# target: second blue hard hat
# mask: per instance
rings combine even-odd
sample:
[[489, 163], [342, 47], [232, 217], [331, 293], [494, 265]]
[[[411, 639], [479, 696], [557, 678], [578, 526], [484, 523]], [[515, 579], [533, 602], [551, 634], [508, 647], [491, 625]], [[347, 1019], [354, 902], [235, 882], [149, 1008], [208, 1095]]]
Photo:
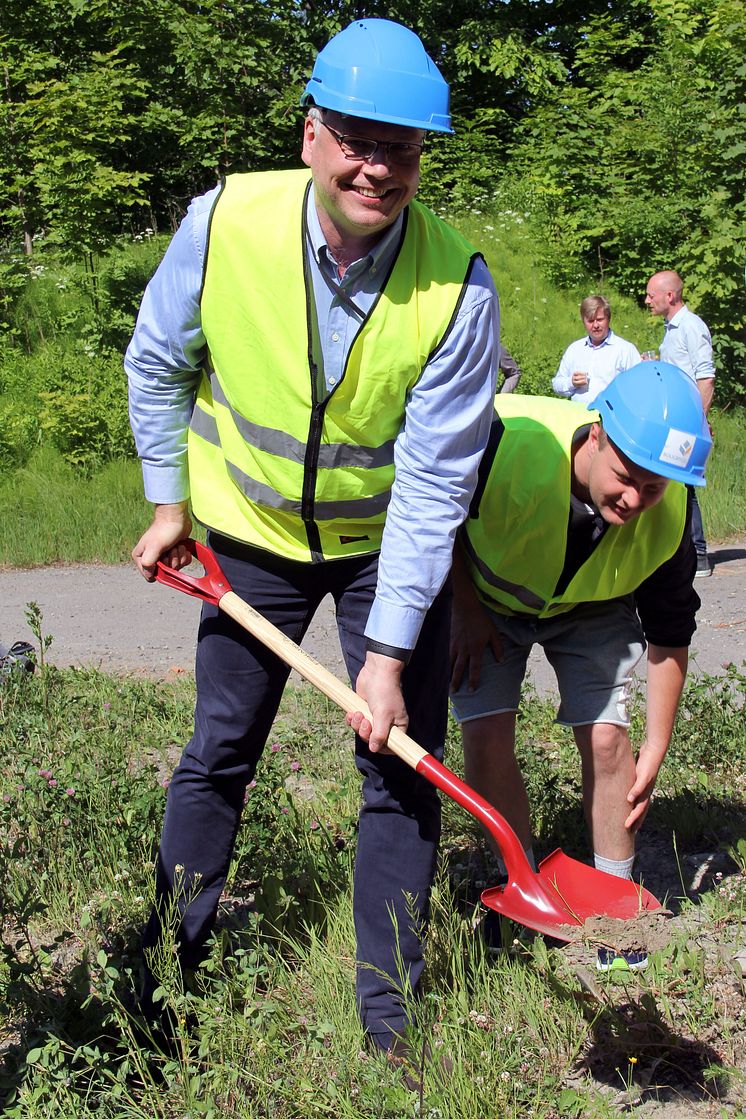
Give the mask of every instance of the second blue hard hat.
[[362, 19], [353, 23], [333, 37], [317, 56], [311, 77], [301, 97], [301, 106], [314, 105], [357, 117], [440, 132], [452, 132], [449, 110], [449, 87], [416, 34], [400, 24], [384, 19]]
[[644, 361], [618, 374], [590, 406], [600, 413], [604, 430], [615, 446], [634, 463], [658, 475], [695, 486], [705, 486], [704, 469], [713, 443], [699, 393], [695, 383], [683, 370], [671, 364], [659, 361]]

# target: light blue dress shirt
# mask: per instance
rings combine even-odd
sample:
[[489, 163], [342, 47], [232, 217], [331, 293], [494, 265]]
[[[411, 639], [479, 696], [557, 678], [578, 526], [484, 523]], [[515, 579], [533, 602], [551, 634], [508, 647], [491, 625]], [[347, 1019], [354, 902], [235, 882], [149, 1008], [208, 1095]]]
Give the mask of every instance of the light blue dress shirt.
[[[552, 380], [552, 388], [557, 395], [570, 398], [589, 407], [603, 389], [622, 371], [641, 362], [640, 354], [634, 345], [609, 330], [606, 339], [598, 346], [594, 345], [589, 336], [576, 340], [568, 346], [561, 360], [557, 373]], [[585, 372], [588, 376], [588, 387], [583, 389], [576, 389], [572, 384], [573, 372]]]
[[[499, 304], [492, 279], [481, 258], [475, 262], [451, 331], [408, 397], [404, 425], [395, 444], [395, 477], [383, 537], [376, 596], [365, 633], [381, 643], [411, 649], [415, 644], [426, 612], [447, 577], [456, 530], [467, 514], [492, 416], [499, 337]], [[137, 324], [124, 361], [129, 381], [130, 419], [142, 465], [146, 498], [153, 503], [175, 503], [188, 499], [187, 432], [207, 347], [201, 326], [200, 297], [209, 215], [219, 187], [194, 200], [143, 297]], [[322, 346], [324, 379], [329, 392], [337, 385], [360, 320], [349, 299], [365, 314], [370, 309], [396, 250], [402, 219], [398, 219], [367, 256], [349, 266], [341, 280], [322, 233], [311, 191], [307, 211], [309, 242], [308, 250]]]
[[710, 331], [704, 322], [685, 305], [664, 324], [664, 337], [660, 346], [660, 356], [661, 360], [677, 366], [683, 370], [695, 381], [715, 378], [715, 371]]

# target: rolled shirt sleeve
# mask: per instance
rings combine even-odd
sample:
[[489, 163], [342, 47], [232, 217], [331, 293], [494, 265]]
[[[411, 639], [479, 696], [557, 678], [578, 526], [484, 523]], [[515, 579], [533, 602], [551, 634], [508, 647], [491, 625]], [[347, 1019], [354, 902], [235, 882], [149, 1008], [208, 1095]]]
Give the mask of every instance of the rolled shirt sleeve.
[[680, 368], [696, 381], [714, 379], [716, 375], [710, 331], [702, 319], [684, 306], [665, 325], [664, 337], [660, 347], [661, 360], [674, 364]]

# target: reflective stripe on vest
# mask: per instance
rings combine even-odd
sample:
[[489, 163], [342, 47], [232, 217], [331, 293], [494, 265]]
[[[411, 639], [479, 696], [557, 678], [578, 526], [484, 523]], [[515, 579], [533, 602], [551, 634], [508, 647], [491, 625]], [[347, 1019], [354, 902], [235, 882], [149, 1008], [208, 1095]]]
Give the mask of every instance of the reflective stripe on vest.
[[304, 561], [368, 553], [379, 549], [394, 472], [394, 444], [403, 424], [406, 400], [430, 358], [444, 342], [457, 312], [475, 253], [460, 235], [416, 202], [407, 207], [401, 243], [382, 290], [352, 343], [342, 378], [331, 393], [319, 398], [313, 369], [305, 233], [305, 208], [309, 177], [306, 171], [229, 176], [212, 213], [201, 310], [209, 357], [195, 403], [189, 437], [189, 463], [192, 504], [197, 518], [225, 535]]
[[492, 443], [492, 458], [487, 452], [482, 464], [481, 497], [466, 522], [461, 536], [472, 578], [482, 600], [500, 613], [530, 613], [543, 618], [567, 611], [581, 602], [606, 601], [632, 592], [677, 550], [686, 521], [686, 487], [671, 481], [661, 501], [624, 525], [608, 525], [602, 539], [559, 596], [554, 591], [564, 567], [569, 519], [573, 437], [578, 430], [600, 419], [598, 414], [570, 401], [546, 398], [497, 396], [498, 425], [504, 428], [497, 444]]

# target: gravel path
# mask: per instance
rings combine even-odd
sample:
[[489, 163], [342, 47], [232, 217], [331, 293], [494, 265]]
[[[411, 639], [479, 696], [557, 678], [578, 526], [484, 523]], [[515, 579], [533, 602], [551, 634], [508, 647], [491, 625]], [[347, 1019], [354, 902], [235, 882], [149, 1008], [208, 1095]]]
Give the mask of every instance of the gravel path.
[[[54, 638], [47, 659], [58, 666], [94, 666], [108, 672], [130, 672], [161, 677], [192, 670], [200, 602], [184, 594], [144, 582], [133, 566], [59, 566], [27, 570], [13, 569], [0, 571], [0, 640], [7, 645], [23, 637], [32, 640], [24, 615], [26, 603], [37, 602], [43, 612], [43, 630]], [[696, 581], [702, 602], [692, 649], [696, 670], [717, 674], [727, 662], [746, 662], [746, 540], [712, 548], [713, 577]], [[330, 669], [344, 678], [331, 599], [324, 601], [303, 646]], [[530, 665], [535, 686], [544, 693], [555, 689], [554, 676], [540, 652], [532, 654]]]

